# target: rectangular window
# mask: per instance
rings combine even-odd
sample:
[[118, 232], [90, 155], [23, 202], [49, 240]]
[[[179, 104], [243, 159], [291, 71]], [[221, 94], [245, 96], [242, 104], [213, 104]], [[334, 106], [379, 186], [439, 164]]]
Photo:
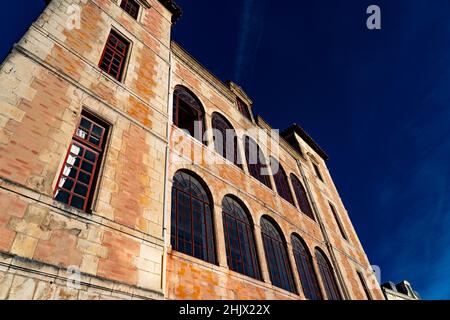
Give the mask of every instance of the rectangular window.
[[122, 0], [120, 5], [122, 9], [135, 19], [137, 20], [139, 11], [139, 5], [136, 1], [132, 0]]
[[329, 205], [334, 217], [339, 229], [341, 234], [344, 239], [348, 241], [348, 238], [344, 228], [341, 221], [333, 204], [329, 203]]
[[130, 43], [118, 34], [116, 31], [112, 30], [109, 36], [106, 44], [100, 61], [99, 66], [102, 70], [116, 79], [116, 80], [121, 81], [122, 75], [125, 68], [126, 61], [130, 45]]
[[237, 105], [239, 110], [247, 119], [251, 120], [251, 116], [248, 105], [238, 98], [237, 101]]
[[324, 180], [319, 168], [319, 166], [314, 162], [312, 162], [313, 167], [316, 175], [323, 183], [324, 181]]
[[373, 300], [369, 290], [368, 288], [365, 280], [364, 277], [361, 272], [357, 271], [357, 274], [362, 286], [368, 300]]
[[65, 162], [59, 177], [54, 196], [55, 200], [69, 205], [78, 209], [86, 211], [91, 202], [99, 168], [103, 155], [105, 142], [109, 128], [107, 124], [88, 113], [83, 111], [75, 133], [66, 156]]

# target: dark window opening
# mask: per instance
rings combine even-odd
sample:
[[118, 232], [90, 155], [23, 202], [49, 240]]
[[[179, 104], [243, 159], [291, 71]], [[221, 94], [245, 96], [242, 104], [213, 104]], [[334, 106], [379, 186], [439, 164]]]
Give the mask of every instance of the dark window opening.
[[323, 183], [324, 181], [324, 180], [318, 165], [316, 163], [312, 162], [313, 167], [316, 175]]
[[261, 280], [253, 232], [253, 228], [248, 217], [248, 214], [242, 205], [236, 200], [226, 195], [222, 203], [223, 213], [223, 219], [226, 244], [227, 257], [229, 268], [234, 271], [241, 273], [256, 279]]
[[212, 117], [212, 124], [214, 131], [214, 144], [216, 152], [237, 166], [242, 169], [238, 146], [238, 139], [234, 129], [228, 121], [222, 116], [215, 112]]
[[204, 114], [203, 109], [200, 103], [193, 93], [192, 93], [185, 88], [180, 86], [176, 86], [174, 93], [173, 118], [174, 124], [181, 129], [186, 131], [193, 137], [200, 141], [204, 140], [203, 139], [204, 129]]
[[120, 5], [122, 9], [135, 19], [139, 18], [138, 17], [139, 11], [140, 6], [139, 5], [136, 1], [132, 0], [122, 0]]
[[342, 298], [338, 288], [338, 286], [333, 273], [333, 270], [328, 260], [322, 252], [316, 249], [316, 257], [320, 273], [326, 293], [329, 300], [342, 300]]
[[250, 112], [249, 107], [248, 105], [238, 98], [237, 101], [237, 105], [239, 110], [245, 117], [251, 121], [252, 120]]
[[273, 188], [271, 183], [269, 174], [268, 165], [266, 164], [266, 160], [263, 153], [258, 144], [252, 139], [247, 136], [244, 138], [245, 148], [245, 154], [249, 171], [251, 175], [269, 188]]
[[341, 221], [333, 204], [329, 203], [330, 208], [336, 222], [338, 226], [340, 232], [343, 238], [348, 241], [348, 237], [343, 226], [342, 221]]
[[317, 276], [314, 270], [312, 258], [302, 241], [296, 236], [292, 236], [292, 241], [293, 251], [296, 263], [297, 268], [305, 297], [310, 300], [322, 300], [322, 296], [319, 285], [318, 281]]
[[288, 255], [286, 248], [286, 244], [277, 227], [270, 221], [264, 217], [261, 220], [262, 238], [271, 281], [273, 285], [296, 294], [296, 290], [290, 265]]
[[171, 226], [171, 244], [174, 250], [211, 263], [216, 263], [212, 215], [213, 206], [209, 196], [202, 182], [187, 172], [181, 171], [174, 176], [172, 191]]
[[365, 293], [367, 300], [373, 300], [363, 275], [361, 272], [357, 271], [357, 275], [359, 279]]
[[290, 203], [295, 206], [295, 205], [289, 185], [287, 176], [283, 168], [279, 162], [273, 158], [271, 158], [271, 160], [273, 175], [276, 187], [279, 195], [283, 198]]
[[104, 51], [100, 60], [99, 66], [102, 70], [116, 79], [116, 80], [121, 81], [122, 77], [124, 71], [130, 43], [117, 33], [116, 31], [112, 30], [108, 38], [107, 42], [105, 46]]
[[291, 174], [291, 180], [294, 192], [298, 202], [300, 209], [303, 213], [315, 221], [314, 216], [310, 203], [308, 199], [307, 194], [305, 189], [299, 180], [295, 175]]
[[65, 159], [64, 165], [61, 171], [54, 194], [54, 199], [60, 202], [64, 203], [81, 210], [86, 211], [91, 204], [98, 175], [99, 168], [102, 160], [105, 146], [105, 141], [108, 133], [109, 127], [106, 123], [87, 112], [83, 111]]

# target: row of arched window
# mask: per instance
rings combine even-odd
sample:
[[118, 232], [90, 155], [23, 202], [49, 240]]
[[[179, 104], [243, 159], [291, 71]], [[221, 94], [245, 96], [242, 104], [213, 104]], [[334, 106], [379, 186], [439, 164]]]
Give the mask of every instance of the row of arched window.
[[[184, 130], [199, 141], [203, 140], [205, 124], [204, 110], [199, 100], [191, 91], [184, 87], [176, 85], [174, 93], [173, 118], [173, 123], [180, 128]], [[297, 200], [299, 208], [302, 212], [314, 220], [314, 215], [310, 205], [306, 191], [299, 179], [292, 173], [290, 177], [293, 191], [292, 194], [291, 189], [286, 172], [276, 159], [271, 156], [270, 161], [272, 169], [274, 182], [279, 195], [291, 204], [295, 206], [295, 202], [293, 197], [293, 193]], [[237, 166], [242, 169], [242, 159], [239, 153], [238, 138], [232, 125], [225, 117], [218, 113], [213, 113], [212, 118], [212, 122], [215, 151]], [[272, 190], [272, 184], [266, 159], [260, 147], [253, 139], [248, 136], [244, 136], [244, 144], [245, 156], [249, 173], [255, 178]]]
[[[173, 249], [183, 253], [211, 263], [216, 264], [215, 235], [213, 221], [213, 201], [207, 186], [198, 176], [191, 172], [182, 169], [176, 173], [173, 179], [172, 194], [171, 229], [171, 244]], [[254, 232], [254, 225], [250, 214], [243, 202], [234, 196], [226, 195], [222, 202], [222, 212], [227, 260], [230, 269], [258, 280], [262, 280], [260, 266], [261, 262], [258, 258]], [[316, 247], [314, 252], [325, 292], [321, 292], [312, 257], [302, 239], [298, 235], [292, 234], [291, 241], [297, 270], [305, 297], [312, 300], [325, 299], [342, 299], [330, 263], [322, 251]], [[270, 216], [263, 216], [260, 222], [262, 240], [270, 278], [273, 285], [293, 293], [297, 293], [285, 238], [278, 224]]]

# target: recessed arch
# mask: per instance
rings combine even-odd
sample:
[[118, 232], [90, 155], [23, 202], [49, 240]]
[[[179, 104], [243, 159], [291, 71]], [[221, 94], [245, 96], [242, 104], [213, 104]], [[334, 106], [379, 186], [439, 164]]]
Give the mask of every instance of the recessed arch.
[[290, 203], [295, 206], [291, 190], [289, 185], [288, 178], [284, 169], [278, 160], [273, 157], [270, 158], [272, 171], [277, 191], [280, 196]]
[[337, 282], [334, 275], [333, 269], [329, 260], [325, 254], [320, 248], [316, 247], [315, 252], [316, 259], [322, 280], [328, 300], [343, 300], [339, 290]]
[[191, 136], [200, 141], [204, 142], [203, 139], [205, 128], [205, 111], [202, 104], [197, 96], [189, 89], [181, 85], [177, 85], [174, 90], [173, 103], [173, 123], [179, 128], [188, 132]]
[[269, 216], [266, 215], [261, 217], [261, 230], [266, 259], [271, 281], [273, 285], [291, 292], [293, 293], [297, 293], [289, 260], [286, 241], [279, 225]]
[[250, 213], [244, 203], [238, 198], [232, 195], [227, 195], [223, 198], [222, 205], [222, 209], [224, 229], [228, 265], [231, 270], [241, 273], [259, 280], [261, 279], [259, 265], [254, 236], [254, 226]]
[[308, 198], [306, 190], [300, 180], [293, 174], [291, 174], [291, 181], [294, 192], [295, 195], [299, 206], [299, 209], [306, 215], [312, 219], [315, 220], [311, 205]]
[[218, 112], [214, 112], [212, 115], [212, 124], [214, 141], [214, 145], [216, 152], [240, 168], [242, 168], [242, 162], [239, 151], [238, 142], [238, 138], [235, 129], [227, 118]]
[[293, 233], [291, 236], [291, 242], [295, 260], [297, 269], [305, 297], [310, 300], [323, 300], [318, 280], [317, 275], [314, 269], [312, 257], [304, 240], [297, 234]]
[[272, 190], [272, 186], [269, 175], [269, 168], [266, 158], [259, 145], [253, 139], [248, 136], [244, 136], [245, 154], [248, 168], [251, 175]]
[[174, 174], [172, 189], [171, 224], [171, 244], [173, 249], [183, 253], [211, 263], [216, 263], [213, 221], [213, 201], [209, 189], [205, 183], [198, 175], [191, 171], [185, 170], [180, 170]]

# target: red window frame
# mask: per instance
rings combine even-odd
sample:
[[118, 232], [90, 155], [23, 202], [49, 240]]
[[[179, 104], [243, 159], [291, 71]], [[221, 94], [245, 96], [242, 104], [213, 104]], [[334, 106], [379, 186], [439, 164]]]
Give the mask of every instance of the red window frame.
[[294, 191], [301, 211], [310, 218], [315, 221], [314, 215], [307, 195], [306, 190], [303, 185], [297, 177], [293, 174], [291, 174], [291, 180]]
[[228, 196], [223, 199], [222, 207], [224, 230], [228, 265], [231, 270], [241, 273], [258, 280], [261, 280], [252, 225], [248, 217], [248, 214], [242, 205], [236, 200]]
[[292, 195], [289, 185], [287, 176], [285, 171], [279, 162], [273, 158], [271, 158], [272, 164], [272, 170], [276, 169], [276, 166], [278, 166], [278, 171], [273, 173], [273, 175], [276, 187], [279, 195], [283, 198], [290, 203], [295, 206]]
[[[216, 264], [216, 258], [214, 240], [212, 211], [213, 209], [212, 203], [204, 185], [200, 180], [189, 173], [184, 171], [176, 172], [172, 189], [171, 238], [171, 244], [173, 249], [177, 251], [211, 263]], [[181, 205], [180, 198], [184, 196], [189, 199], [188, 204], [189, 208], [184, 208], [186, 211], [180, 210]], [[201, 210], [195, 210], [193, 203], [195, 201], [201, 204]], [[200, 227], [201, 233], [198, 232]]]
[[278, 227], [275, 226], [270, 220], [265, 217], [261, 218], [261, 229], [265, 254], [271, 281], [273, 285], [293, 293], [296, 294], [297, 292], [294, 282], [285, 242], [282, 237]]
[[121, 3], [120, 7], [131, 16], [135, 19], [137, 20], [139, 12], [140, 7], [138, 3], [136, 1], [132, 0], [122, 0]]
[[[92, 201], [92, 197], [97, 178], [99, 168], [103, 157], [105, 141], [109, 128], [104, 122], [89, 114], [83, 111], [78, 123], [69, 148], [64, 160], [64, 164], [59, 175], [57, 184], [54, 191], [54, 199], [84, 211], [86, 211]], [[76, 154], [73, 150], [78, 147], [82, 153]], [[82, 200], [83, 206], [77, 205], [74, 199], [78, 201]], [[71, 172], [75, 172], [75, 176], [71, 176]], [[94, 161], [90, 158], [94, 154]], [[86, 177], [90, 177], [86, 182]], [[85, 190], [85, 193], [79, 190]]]
[[[234, 129], [228, 121], [224, 117], [217, 113], [214, 113], [212, 117], [212, 128], [220, 132], [222, 136], [222, 145], [219, 144], [219, 139], [216, 137], [214, 137], [214, 144], [216, 152], [223, 156], [225, 158], [232, 162], [237, 166], [242, 169], [241, 161], [239, 153], [237, 136]], [[233, 132], [233, 141], [228, 141], [229, 132]]]
[[115, 30], [111, 30], [104, 48], [99, 64], [99, 68], [117, 80], [121, 81], [124, 71], [129, 49], [130, 47], [130, 42], [128, 41], [117, 32]]
[[324, 180], [320, 170], [319, 165], [314, 162], [312, 162], [313, 167], [316, 175], [323, 183], [324, 181]]
[[[272, 184], [268, 173], [263, 175], [261, 170], [267, 170], [267, 164], [262, 164], [262, 159], [265, 159], [260, 147], [254, 140], [247, 136], [244, 137], [245, 150], [245, 154], [247, 162], [248, 170], [251, 175], [272, 190]], [[252, 159], [250, 156], [250, 152], [252, 152]], [[251, 163], [255, 160], [256, 160], [256, 163]], [[257, 159], [253, 159], [255, 156], [255, 154]]]
[[180, 108], [190, 108], [191, 113], [196, 115], [195, 120], [193, 121], [197, 121], [197, 132], [195, 129], [195, 123], [191, 123], [188, 128], [183, 128], [188, 130], [190, 135], [199, 141], [203, 141], [203, 143], [207, 143], [203, 139], [204, 132], [205, 128], [204, 123], [204, 113], [203, 108], [198, 99], [195, 95], [186, 88], [181, 86], [177, 86], [174, 91], [173, 112], [173, 122], [176, 126], [181, 128], [180, 124], [182, 119], [180, 119]]
[[319, 269], [323, 283], [328, 299], [329, 300], [343, 300], [341, 295], [335, 278], [333, 272], [333, 270], [329, 262], [329, 261], [323, 253], [316, 248], [316, 258]]
[[307, 249], [306, 250], [306, 246], [300, 238], [294, 235], [292, 238], [292, 244], [294, 256], [296, 263], [297, 269], [300, 279], [305, 297], [310, 300], [321, 300], [323, 299], [318, 280], [315, 270], [314, 270], [312, 258]]
[[330, 201], [329, 203], [330, 209], [338, 226], [340, 232], [342, 237], [347, 241], [348, 241], [348, 237], [341, 220], [340, 217], [339, 217], [335, 207], [334, 206]]

